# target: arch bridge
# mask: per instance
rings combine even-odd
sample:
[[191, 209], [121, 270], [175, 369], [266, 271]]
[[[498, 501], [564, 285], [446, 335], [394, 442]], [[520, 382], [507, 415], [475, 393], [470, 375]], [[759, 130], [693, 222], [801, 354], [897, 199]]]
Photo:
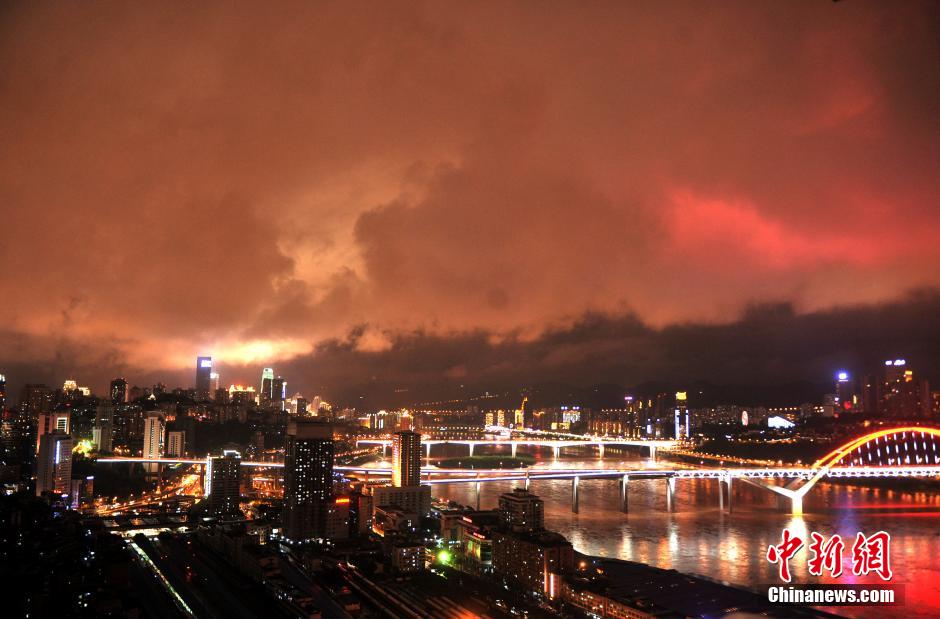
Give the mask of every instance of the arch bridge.
[[940, 429], [920, 426], [905, 426], [895, 428], [878, 430], [847, 442], [816, 461], [811, 468], [797, 471], [792, 470], [779, 478], [790, 480], [780, 486], [764, 479], [741, 476], [743, 481], [776, 493], [791, 502], [791, 513], [801, 515], [803, 498], [824, 477], [858, 478], [863, 477], [919, 477], [940, 475]]

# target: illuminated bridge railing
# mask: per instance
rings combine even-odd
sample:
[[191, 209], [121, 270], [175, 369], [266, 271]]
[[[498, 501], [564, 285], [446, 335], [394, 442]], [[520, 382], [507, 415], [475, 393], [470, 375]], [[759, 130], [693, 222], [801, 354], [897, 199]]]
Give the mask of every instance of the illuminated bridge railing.
[[816, 464], [822, 466], [894, 466], [917, 465], [940, 465], [940, 430], [934, 428], [918, 427], [914, 426], [877, 431], [854, 440], [829, 453]]

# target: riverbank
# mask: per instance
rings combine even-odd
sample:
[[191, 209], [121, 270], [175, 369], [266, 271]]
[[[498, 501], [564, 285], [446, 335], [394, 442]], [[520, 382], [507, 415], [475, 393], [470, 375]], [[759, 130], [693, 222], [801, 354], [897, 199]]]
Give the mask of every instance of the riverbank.
[[734, 587], [706, 578], [635, 562], [576, 553], [576, 562], [580, 568], [576, 576], [571, 579], [573, 588], [600, 594], [617, 603], [631, 607], [643, 613], [694, 617], [723, 615], [733, 608], [740, 612], [774, 617], [815, 618], [834, 618], [840, 616], [807, 606], [789, 605], [785, 607], [772, 605], [762, 593]]

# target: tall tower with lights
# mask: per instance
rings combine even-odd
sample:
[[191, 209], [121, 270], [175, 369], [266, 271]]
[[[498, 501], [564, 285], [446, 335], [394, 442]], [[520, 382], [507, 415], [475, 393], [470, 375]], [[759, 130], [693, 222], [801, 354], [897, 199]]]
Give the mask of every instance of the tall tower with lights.
[[421, 449], [421, 435], [413, 431], [401, 431], [394, 435], [392, 451], [392, 485], [398, 487], [416, 487], [420, 485], [421, 465], [420, 461]]
[[329, 510], [333, 495], [332, 489], [334, 446], [332, 425], [313, 419], [296, 418], [288, 423], [285, 447], [284, 482], [283, 535], [291, 541], [303, 541], [326, 538]]
[[198, 356], [196, 364], [195, 387], [195, 396], [197, 400], [204, 401], [209, 399], [211, 387], [211, 377], [213, 364], [211, 356]]

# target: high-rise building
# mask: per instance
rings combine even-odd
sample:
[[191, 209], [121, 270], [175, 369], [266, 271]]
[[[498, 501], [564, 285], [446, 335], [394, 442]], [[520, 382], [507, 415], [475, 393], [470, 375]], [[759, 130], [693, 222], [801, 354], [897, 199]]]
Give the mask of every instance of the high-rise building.
[[231, 385], [228, 391], [228, 399], [230, 403], [249, 405], [255, 402], [256, 398], [256, 393], [253, 387], [245, 387], [241, 385]]
[[208, 356], [198, 356], [196, 364], [195, 389], [195, 396], [196, 400], [204, 401], [209, 399], [211, 384], [212, 362], [212, 358]]
[[138, 449], [143, 436], [143, 428], [144, 412], [140, 405], [131, 403], [114, 406], [112, 440], [114, 445], [125, 447], [133, 446]]
[[0, 421], [0, 456], [7, 464], [22, 462], [31, 458], [34, 452], [30, 439], [32, 427], [28, 419], [19, 408], [2, 410]]
[[70, 423], [71, 419], [71, 414], [69, 410], [57, 410], [59, 411], [46, 412], [40, 413], [37, 423], [36, 440], [36, 453], [38, 453], [40, 448], [40, 441], [43, 435], [47, 434], [55, 430], [68, 434], [70, 433], [71, 429]]
[[224, 516], [239, 516], [241, 456], [237, 450], [223, 450], [222, 455], [209, 458], [207, 464], [205, 495], [207, 496], [209, 513]]
[[0, 374], [0, 413], [6, 406], [6, 378], [4, 374]]
[[847, 412], [858, 411], [862, 409], [862, 403], [856, 388], [856, 382], [846, 370], [840, 370], [836, 375], [836, 395], [838, 400], [837, 405], [841, 412]]
[[[517, 533], [501, 531], [493, 531], [493, 557], [492, 561], [494, 574], [509, 586], [528, 592], [538, 593], [548, 598], [555, 598], [559, 593], [564, 574], [574, 568], [574, 550], [571, 542], [558, 533], [546, 530], [530, 533]], [[651, 616], [646, 614], [633, 616]]]
[[165, 452], [167, 456], [181, 457], [186, 455], [186, 432], [183, 430], [168, 430], [165, 446]]
[[54, 395], [52, 390], [44, 384], [26, 384], [23, 389], [20, 400], [20, 407], [24, 412], [31, 423], [35, 424], [38, 420], [39, 413], [48, 412], [52, 410], [54, 402]]
[[499, 530], [493, 532], [493, 563], [494, 573], [508, 583], [522, 587], [526, 591], [539, 593], [554, 598], [555, 590], [554, 583], [561, 581], [560, 575], [573, 568], [574, 554], [572, 545], [561, 535], [544, 529], [543, 512], [544, 504], [540, 498], [521, 488], [500, 495], [498, 511], [499, 519]]
[[116, 405], [126, 403], [128, 400], [128, 382], [123, 378], [119, 377], [114, 379], [111, 381], [109, 390], [111, 403]]
[[290, 400], [290, 413], [295, 416], [300, 415], [307, 415], [307, 400], [300, 393], [296, 393]]
[[259, 395], [260, 403], [263, 405], [269, 402], [273, 399], [273, 392], [274, 368], [263, 368]]
[[380, 508], [393, 507], [398, 509], [416, 523], [423, 517], [429, 515], [431, 504], [431, 485], [404, 486], [398, 487], [389, 485], [385, 486], [371, 486], [373, 501], [373, 509]]
[[114, 406], [110, 403], [102, 401], [96, 409], [96, 413], [95, 420], [92, 432], [92, 439], [100, 452], [109, 452], [113, 451], [114, 418]]
[[401, 431], [394, 435], [392, 450], [392, 485], [398, 487], [414, 487], [420, 485], [421, 464], [420, 460], [421, 454], [421, 435], [413, 431]]
[[[164, 440], [165, 422], [161, 413], [157, 412], [147, 412], [143, 421], [143, 445], [142, 454], [145, 459], [153, 459], [162, 458], [164, 454]], [[145, 469], [151, 474], [155, 474], [159, 472], [161, 466], [157, 463], [145, 464]]]
[[687, 392], [676, 392], [675, 396], [676, 400], [676, 404], [674, 410], [674, 436], [676, 439], [689, 438], [691, 435], [691, 424], [687, 398]]
[[221, 384], [221, 378], [219, 373], [214, 371], [210, 373], [210, 386], [209, 390], [210, 396], [214, 397], [217, 392], [220, 388]]
[[285, 447], [284, 484], [283, 535], [290, 540], [302, 541], [325, 537], [328, 524], [329, 509], [333, 495], [333, 465], [334, 449], [332, 425], [313, 419], [298, 418], [288, 423]]
[[874, 415], [878, 413], [880, 406], [882, 383], [875, 374], [868, 374], [864, 376], [861, 386], [861, 408], [864, 413], [870, 415]]
[[72, 439], [69, 434], [58, 430], [54, 430], [41, 436], [37, 464], [36, 495], [40, 496], [45, 492], [50, 492], [58, 494], [66, 494], [71, 492]]
[[914, 372], [903, 358], [885, 361], [885, 377], [881, 391], [881, 397], [879, 411], [881, 415], [893, 418], [909, 419], [929, 417], [931, 408], [929, 384], [927, 380], [917, 378]]
[[276, 376], [272, 382], [272, 405], [282, 411], [285, 411], [287, 382], [282, 376]]
[[515, 488], [513, 491], [500, 495], [498, 503], [498, 510], [500, 521], [500, 528], [507, 531], [518, 532], [532, 532], [544, 530], [544, 503], [542, 499], [522, 488]]

